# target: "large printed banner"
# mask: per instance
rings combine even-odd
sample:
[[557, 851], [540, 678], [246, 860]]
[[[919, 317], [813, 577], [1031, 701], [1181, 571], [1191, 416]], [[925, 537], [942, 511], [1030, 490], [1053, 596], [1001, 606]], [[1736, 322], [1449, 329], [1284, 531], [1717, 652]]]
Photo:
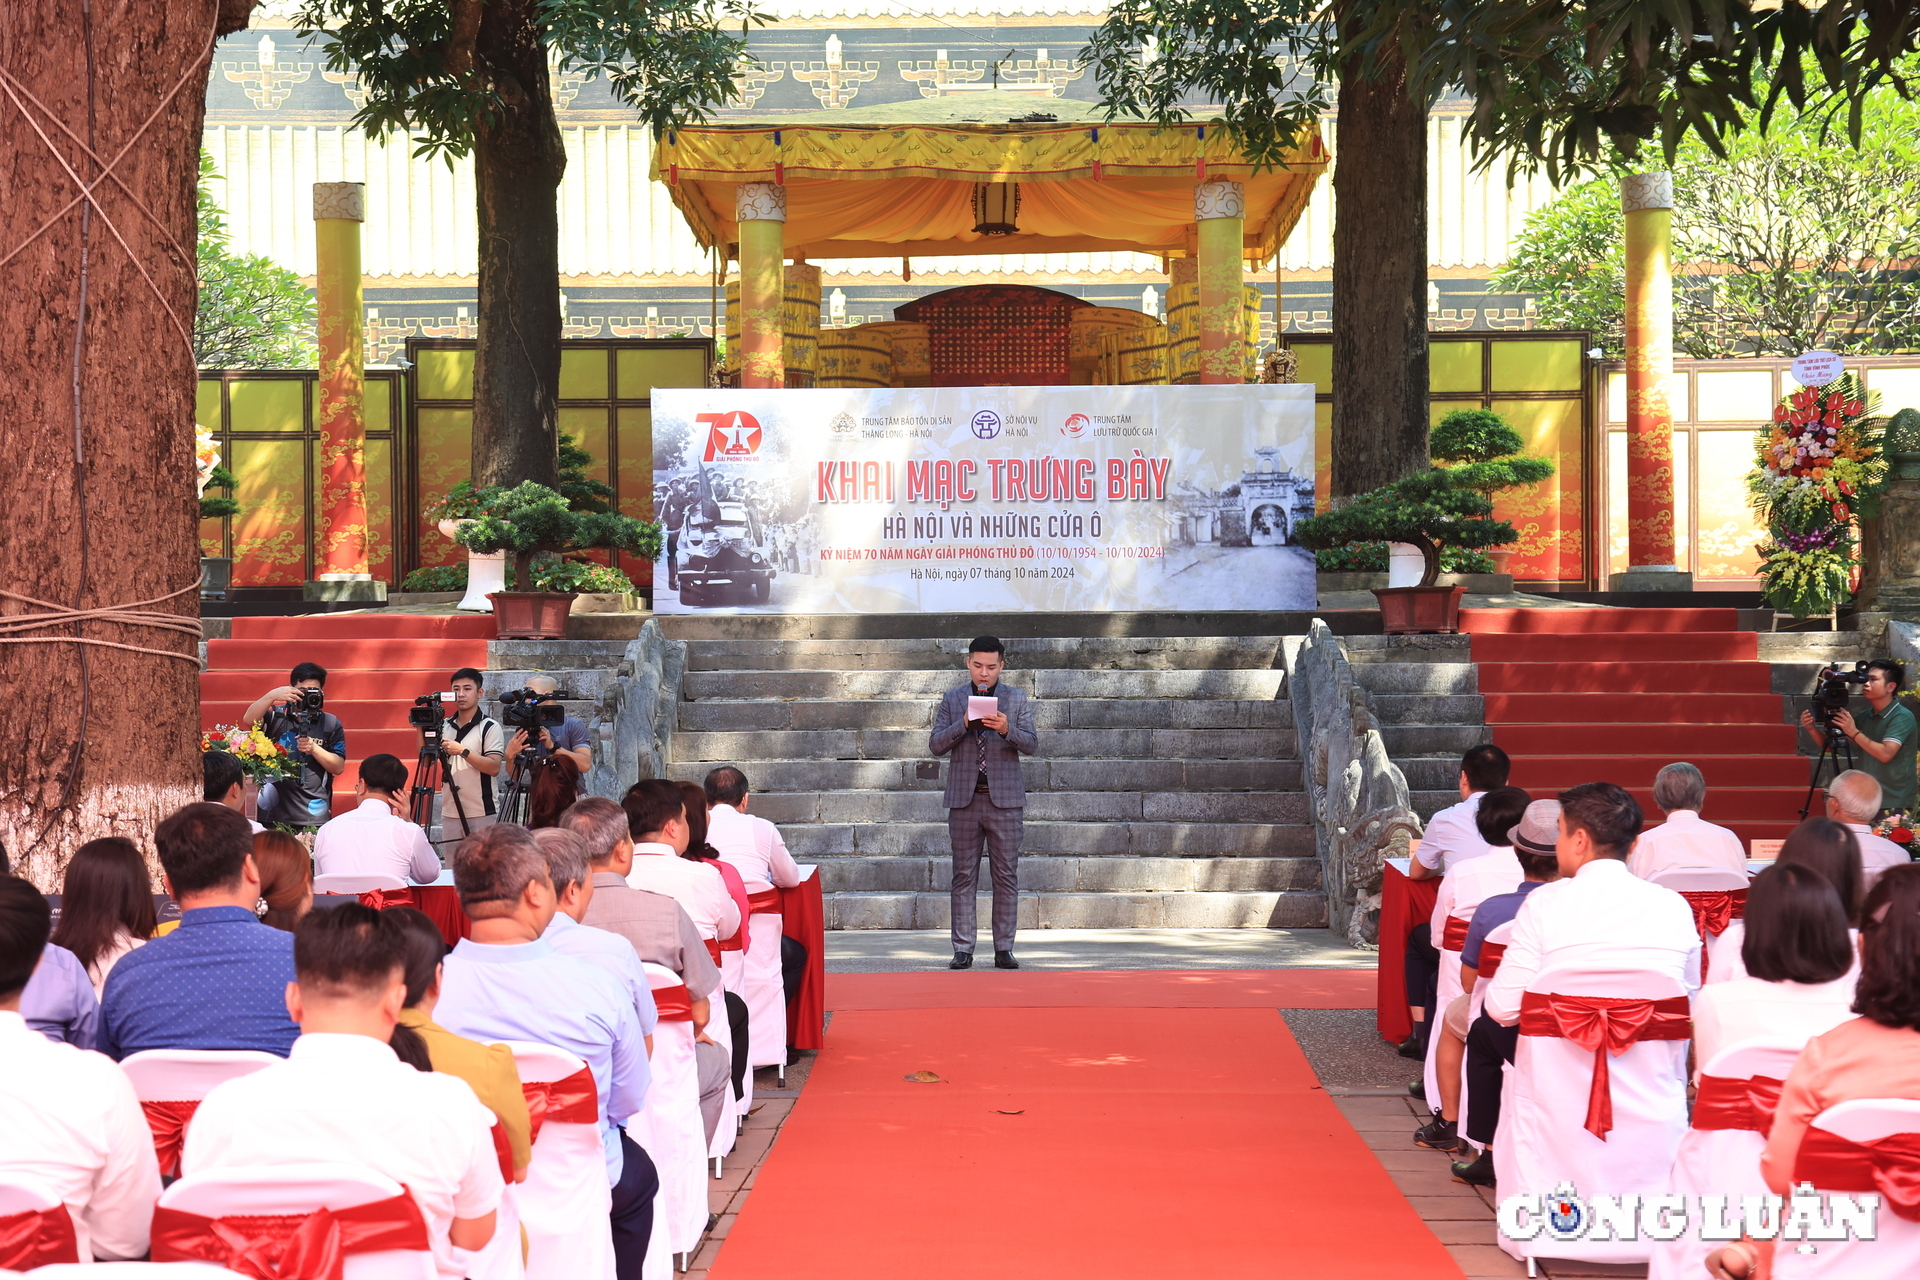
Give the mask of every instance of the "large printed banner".
[[1313, 556], [1291, 542], [1294, 524], [1314, 510], [1312, 385], [735, 390], [655, 389], [652, 400], [655, 512], [667, 527], [666, 547], [653, 579], [657, 612], [890, 613], [976, 611], [1311, 610], [1316, 604]]

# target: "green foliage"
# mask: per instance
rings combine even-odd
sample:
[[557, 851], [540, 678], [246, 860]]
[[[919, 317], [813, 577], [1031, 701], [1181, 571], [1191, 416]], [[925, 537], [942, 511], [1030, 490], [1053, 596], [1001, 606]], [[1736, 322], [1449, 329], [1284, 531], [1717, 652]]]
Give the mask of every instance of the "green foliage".
[[488, 513], [506, 490], [496, 486], [475, 487], [469, 479], [460, 482], [440, 498], [428, 504], [423, 510], [424, 519], [436, 524], [446, 520], [472, 519]]
[[1624, 350], [1625, 255], [1617, 180], [1605, 179], [1584, 183], [1562, 192], [1556, 200], [1529, 215], [1503, 266], [1488, 283], [1489, 293], [1523, 293], [1537, 295], [1538, 323], [1546, 329], [1588, 329], [1605, 354], [1617, 358]]
[[611, 512], [613, 508], [607, 500], [616, 497], [613, 487], [588, 476], [587, 471], [593, 460], [590, 454], [576, 446], [574, 438], [563, 433], [559, 437], [557, 483], [556, 488], [568, 501], [572, 510], [601, 513]]
[[560, 493], [529, 481], [498, 495], [489, 512], [460, 527], [454, 540], [471, 551], [486, 553], [508, 551], [514, 554], [515, 581], [532, 581], [532, 557], [541, 552], [564, 553], [600, 548], [621, 550], [648, 560], [657, 559], [663, 544], [663, 529], [657, 522], [643, 521], [611, 513], [573, 511]]
[[[1386, 573], [1390, 566], [1390, 552], [1386, 542], [1358, 543], [1323, 549], [1315, 552], [1316, 569], [1321, 572], [1351, 572]], [[1440, 567], [1441, 573], [1464, 574], [1493, 573], [1494, 563], [1485, 553], [1448, 546], [1441, 549]]]
[[1430, 448], [1433, 457], [1458, 464], [1447, 469], [1456, 483], [1479, 492], [1490, 500], [1501, 491], [1544, 481], [1554, 474], [1554, 465], [1548, 460], [1519, 454], [1524, 442], [1502, 414], [1488, 409], [1465, 409], [1450, 411], [1432, 431]]
[[1518, 535], [1510, 524], [1492, 518], [1492, 504], [1488, 497], [1462, 481], [1463, 468], [1437, 468], [1401, 479], [1357, 498], [1342, 507], [1301, 521], [1296, 528], [1296, 541], [1314, 551], [1360, 542], [1398, 542], [1420, 546], [1427, 562], [1420, 585], [1433, 585], [1441, 571], [1441, 554], [1445, 549], [1474, 550], [1511, 542]]
[[201, 519], [216, 519], [237, 515], [241, 509], [240, 504], [231, 495], [237, 484], [236, 476], [223, 464], [216, 464], [211, 472], [206, 489], [210, 491], [216, 489], [225, 490], [224, 495], [211, 497], [203, 495], [199, 500], [199, 514]]
[[410, 572], [403, 580], [400, 587], [401, 592], [464, 592], [468, 584], [468, 570], [465, 562], [457, 565], [425, 567]]
[[618, 569], [595, 562], [570, 559], [557, 559], [550, 562], [536, 562], [533, 571], [534, 590], [545, 591], [601, 594], [608, 593], [629, 593], [635, 590], [634, 585], [625, 573]]
[[1920, 452], [1920, 411], [1910, 407], [1897, 411], [1886, 423], [1884, 438], [1884, 448], [1889, 453], [1905, 453]]
[[208, 188], [220, 177], [210, 154], [200, 152], [199, 182], [196, 191], [198, 304], [194, 321], [195, 361], [200, 368], [313, 368], [316, 364], [314, 299], [296, 274], [264, 256], [232, 254], [224, 214]]

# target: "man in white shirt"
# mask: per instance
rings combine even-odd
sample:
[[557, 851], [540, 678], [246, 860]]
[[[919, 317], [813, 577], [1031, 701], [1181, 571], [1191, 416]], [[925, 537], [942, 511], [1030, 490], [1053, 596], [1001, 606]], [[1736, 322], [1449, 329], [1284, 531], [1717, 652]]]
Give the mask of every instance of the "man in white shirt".
[[0, 1065], [0, 1181], [16, 1180], [37, 1185], [66, 1204], [80, 1260], [135, 1260], [148, 1253], [151, 1215], [161, 1187], [153, 1137], [129, 1079], [108, 1057], [54, 1041], [28, 1026], [19, 1011], [22, 994], [50, 935], [50, 910], [46, 899], [25, 880], [0, 876]]
[[314, 843], [315, 874], [387, 874], [415, 884], [432, 884], [441, 873], [441, 864], [422, 829], [399, 815], [406, 810], [402, 796], [407, 787], [408, 768], [397, 756], [379, 753], [362, 762], [355, 788], [357, 807], [321, 825]]
[[800, 872], [775, 824], [749, 813], [749, 784], [744, 772], [732, 766], [722, 766], [708, 773], [703, 783], [710, 806], [708, 818], [708, 843], [718, 852], [720, 859], [738, 870], [749, 895], [775, 888], [790, 888], [800, 883]]
[[631, 888], [655, 892], [674, 898], [692, 920], [704, 939], [717, 946], [717, 939], [731, 937], [742, 924], [739, 911], [717, 869], [707, 864], [682, 858], [689, 841], [684, 797], [677, 783], [653, 778], [636, 783], [621, 801], [627, 814], [634, 843], [633, 867], [626, 878]]
[[1878, 781], [1862, 771], [1848, 770], [1837, 775], [1826, 787], [1826, 811], [1829, 818], [1844, 825], [1854, 834], [1860, 849], [1864, 889], [1870, 889], [1887, 867], [1906, 864], [1912, 860], [1904, 848], [1874, 833], [1871, 824], [1883, 804], [1882, 789]]
[[1461, 802], [1437, 812], [1427, 824], [1409, 873], [1414, 880], [1434, 878], [1460, 862], [1492, 852], [1493, 848], [1480, 837], [1474, 820], [1483, 793], [1507, 785], [1511, 764], [1505, 751], [1491, 743], [1482, 743], [1463, 753], [1458, 785]]
[[296, 982], [287, 989], [288, 1012], [303, 1031], [286, 1061], [211, 1089], [188, 1129], [181, 1163], [185, 1173], [320, 1161], [359, 1165], [385, 1174], [409, 1189], [426, 1223], [436, 1268], [445, 1280], [461, 1280], [468, 1267], [453, 1251], [482, 1249], [491, 1238], [504, 1185], [491, 1135], [494, 1118], [465, 1082], [454, 1076], [419, 1071], [400, 1061], [387, 1044], [405, 1001], [405, 935], [396, 919], [353, 902], [306, 916], [295, 938]]
[[1731, 830], [1706, 822], [1699, 816], [1707, 794], [1703, 774], [1691, 763], [1678, 762], [1665, 766], [1657, 773], [1652, 790], [1654, 802], [1667, 814], [1665, 822], [1640, 833], [1626, 862], [1631, 874], [1649, 881], [1662, 871], [1678, 869], [1724, 869], [1746, 874], [1746, 854], [1739, 838]]

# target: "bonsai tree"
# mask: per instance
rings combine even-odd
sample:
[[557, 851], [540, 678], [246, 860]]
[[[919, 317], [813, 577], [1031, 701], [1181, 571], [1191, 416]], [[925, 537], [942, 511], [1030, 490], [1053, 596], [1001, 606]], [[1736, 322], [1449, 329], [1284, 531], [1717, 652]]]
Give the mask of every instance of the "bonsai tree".
[[1522, 455], [1523, 439], [1501, 414], [1489, 409], [1462, 409], [1449, 412], [1432, 430], [1430, 452], [1436, 462], [1454, 464], [1448, 468], [1460, 483], [1491, 500], [1499, 491], [1545, 481], [1554, 474], [1555, 467], [1549, 460]]
[[636, 554], [650, 560], [659, 556], [663, 543], [662, 527], [656, 522], [640, 520], [608, 512], [575, 511], [561, 493], [531, 481], [501, 492], [491, 504], [491, 510], [458, 529], [454, 540], [469, 550], [485, 554], [504, 551], [513, 553], [515, 583], [533, 583], [532, 560], [540, 553], [564, 554], [599, 548], [613, 549]]
[[1304, 547], [1317, 551], [1356, 543], [1399, 542], [1420, 547], [1425, 567], [1419, 586], [1432, 587], [1442, 571], [1441, 558], [1444, 549], [1471, 550], [1510, 542], [1517, 536], [1511, 524], [1492, 518], [1492, 500], [1470, 481], [1474, 478], [1466, 467], [1438, 468], [1403, 478], [1354, 499], [1343, 507], [1300, 521], [1295, 538]]
[[[199, 500], [199, 514], [201, 519], [215, 519], [237, 515], [241, 505], [231, 495], [237, 484], [236, 476], [223, 464], [216, 464], [212, 469]], [[223, 490], [220, 495], [206, 496], [205, 490]]]
[[578, 447], [572, 436], [563, 434], [559, 437], [556, 489], [568, 502], [571, 509], [580, 512], [608, 513], [614, 510], [609, 501], [617, 495], [611, 486], [589, 476], [586, 471], [593, 459], [588, 452]]

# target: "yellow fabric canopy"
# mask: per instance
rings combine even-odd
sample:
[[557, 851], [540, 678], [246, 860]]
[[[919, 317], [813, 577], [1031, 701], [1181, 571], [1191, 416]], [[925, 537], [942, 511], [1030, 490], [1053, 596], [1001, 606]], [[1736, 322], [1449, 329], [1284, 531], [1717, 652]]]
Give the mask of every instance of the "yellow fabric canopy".
[[[856, 125], [812, 123], [696, 126], [667, 133], [656, 145], [651, 176], [664, 183], [703, 245], [738, 243], [734, 189], [744, 182], [774, 182], [787, 188], [786, 253], [811, 258], [1109, 251], [1187, 253], [1194, 219], [1193, 187], [1205, 179], [1234, 179], [1246, 186], [1245, 257], [1260, 262], [1271, 257], [1300, 216], [1328, 157], [1317, 130], [1300, 137], [1282, 165], [1258, 172], [1222, 128], [1196, 124], [1174, 128], [1081, 121], [1056, 123]], [[1020, 199], [1016, 234], [990, 237], [974, 233], [973, 187], [980, 182], [1018, 182]]]

